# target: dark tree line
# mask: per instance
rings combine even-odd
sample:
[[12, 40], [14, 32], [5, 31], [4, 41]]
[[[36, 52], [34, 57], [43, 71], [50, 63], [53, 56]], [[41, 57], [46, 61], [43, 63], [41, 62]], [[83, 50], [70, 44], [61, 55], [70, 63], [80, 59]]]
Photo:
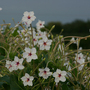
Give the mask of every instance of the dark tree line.
[[89, 31], [90, 27], [90, 20], [87, 21], [87, 22], [80, 20], [76, 20], [70, 23], [63, 24], [60, 22], [50, 22], [45, 26], [50, 29], [54, 24], [55, 26], [55, 27], [52, 32], [54, 34], [59, 34], [63, 28], [64, 30], [62, 34], [66, 36], [67, 35], [77, 35], [82, 36], [89, 35], [90, 33]]
[[[80, 20], [76, 20], [72, 22], [71, 23], [63, 24], [60, 22], [50, 22], [45, 26], [49, 29], [51, 29], [52, 26], [55, 25], [55, 27], [52, 31], [52, 32], [55, 36], [55, 34], [60, 34], [60, 33], [63, 28], [63, 31], [61, 35], [66, 36], [85, 36], [90, 35], [89, 28], [90, 30], [90, 20], [86, 21], [87, 22]], [[86, 49], [90, 48], [90, 38], [86, 39], [88, 40], [81, 40], [80, 46]], [[75, 49], [75, 44], [74, 47]]]

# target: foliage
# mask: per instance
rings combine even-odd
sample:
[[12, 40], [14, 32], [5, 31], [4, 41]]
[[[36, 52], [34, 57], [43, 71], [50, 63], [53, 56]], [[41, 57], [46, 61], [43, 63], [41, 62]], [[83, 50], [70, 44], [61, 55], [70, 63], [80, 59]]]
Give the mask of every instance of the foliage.
[[[51, 33], [57, 32], [55, 30], [56, 27], [58, 33], [63, 27], [64, 26], [60, 23], [56, 23], [56, 26], [53, 26], [53, 23], [49, 23], [49, 29], [48, 29], [44, 27], [42, 28], [38, 27], [44, 32], [40, 32], [42, 31], [37, 29], [39, 28], [33, 29], [31, 23], [29, 27], [25, 27], [21, 21], [20, 23], [15, 26], [10, 28], [8, 25], [9, 24], [2, 24], [1, 26], [7, 25], [9, 27], [5, 27], [4, 29], [4, 33], [1, 33], [0, 31], [0, 90], [89, 90], [90, 88], [90, 49], [87, 49], [87, 44], [85, 49], [80, 49], [80, 45], [83, 44], [84, 44], [83, 41], [84, 40], [90, 39], [90, 38], [89, 34], [88, 36], [81, 37], [83, 36], [67, 36], [63, 37], [63, 35], [61, 35], [62, 32], [58, 35], [55, 36]], [[29, 75], [34, 77], [34, 79], [31, 84], [31, 82], [29, 76], [25, 82], [24, 83], [26, 73]], [[21, 64], [25, 67], [23, 68], [18, 67], [18, 64]], [[33, 51], [28, 53], [27, 57], [25, 56], [27, 53], [27, 52], [30, 48], [31, 51]], [[26, 81], [27, 82], [30, 81], [29, 85], [25, 85]], [[73, 51], [72, 49], [72, 45], [74, 45], [74, 47], [76, 47]], [[55, 79], [57, 78], [60, 79], [59, 82]], [[18, 62], [23, 59], [23, 61], [22, 63]], [[23, 30], [20, 30], [19, 27], [22, 27]], [[42, 48], [42, 40], [44, 45]], [[31, 54], [34, 54], [34, 57], [29, 57], [33, 55]], [[30, 60], [31, 58], [31, 61], [28, 61], [28, 56]], [[44, 68], [49, 68], [48, 71]], [[45, 75], [49, 75], [48, 76], [46, 79]], [[79, 22], [77, 23], [81, 23], [85, 24], [83, 22]], [[14, 62], [18, 60], [20, 60], [17, 62], [16, 63]], [[37, 40], [37, 42], [35, 43], [33, 42]], [[12, 67], [13, 67], [11, 71], [10, 68]], [[48, 45], [46, 48], [45, 46], [48, 44]], [[59, 73], [54, 73], [57, 71]], [[30, 19], [30, 16], [27, 18]], [[76, 22], [73, 23], [73, 24], [74, 25]], [[40, 74], [40, 72], [42, 73], [44, 74]], [[47, 41], [47, 42], [45, 41], [46, 39]], [[13, 66], [9, 66], [11, 65], [13, 65]], [[24, 77], [24, 79], [21, 78]], [[23, 19], [24, 21], [24, 16]], [[51, 74], [52, 71], [52, 76]], [[55, 75], [57, 74], [58, 76]], [[60, 29], [59, 27], [60, 25]], [[54, 32], [53, 30], [54, 28]], [[62, 76], [62, 80], [61, 78]]]

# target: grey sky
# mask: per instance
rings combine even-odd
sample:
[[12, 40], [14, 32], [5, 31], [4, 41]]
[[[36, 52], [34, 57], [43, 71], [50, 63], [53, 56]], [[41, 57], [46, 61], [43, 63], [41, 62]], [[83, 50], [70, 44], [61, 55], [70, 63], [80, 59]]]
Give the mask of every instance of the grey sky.
[[0, 0], [0, 6], [2, 9], [2, 11], [0, 11], [0, 24], [3, 23], [3, 18], [6, 22], [7, 23], [13, 23], [12, 20], [13, 17], [15, 20], [15, 22], [19, 22], [22, 18], [24, 12], [27, 11], [34, 11], [36, 18], [35, 22], [32, 23], [35, 25], [35, 23], [39, 20], [45, 21], [46, 23], [52, 21], [61, 21], [62, 23], [66, 23], [74, 21], [76, 19], [80, 19], [86, 21], [89, 19], [90, 19], [90, 0]]

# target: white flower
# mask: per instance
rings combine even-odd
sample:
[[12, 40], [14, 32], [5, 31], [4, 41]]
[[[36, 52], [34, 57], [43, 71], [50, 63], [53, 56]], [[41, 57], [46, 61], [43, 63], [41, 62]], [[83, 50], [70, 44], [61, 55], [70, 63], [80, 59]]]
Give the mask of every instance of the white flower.
[[29, 12], [25, 11], [23, 15], [24, 15], [22, 18], [22, 22], [27, 23], [27, 25], [30, 25], [32, 22], [33, 21], [37, 18], [34, 16], [34, 12], [33, 11]]
[[46, 67], [45, 69], [40, 69], [39, 67], [39, 72], [40, 70], [39, 76], [44, 78], [45, 79], [46, 79], [53, 74], [52, 73], [51, 71], [50, 73], [50, 69]]
[[80, 53], [82, 49], [82, 47], [80, 47], [78, 52]]
[[6, 60], [6, 64], [5, 67], [7, 67], [7, 70], [8, 68], [11, 73], [14, 69], [13, 64], [14, 63], [8, 60]]
[[63, 52], [64, 55], [64, 49], [63, 45], [59, 44], [58, 51], [59, 49], [62, 53]]
[[33, 27], [31, 32], [31, 28], [28, 28], [27, 33], [27, 34], [32, 35], [32, 31], [33, 31], [33, 36], [37, 35], [36, 34], [35, 29]]
[[34, 36], [33, 39], [33, 40], [35, 46], [38, 42], [38, 36]]
[[16, 55], [13, 62], [14, 68], [15, 70], [20, 69], [24, 69], [24, 66], [22, 65], [23, 61], [23, 58], [19, 59]]
[[0, 28], [0, 32], [3, 33], [6, 31], [2, 28]]
[[0, 8], [0, 12], [2, 10], [1, 6]]
[[70, 42], [74, 42], [72, 43], [76, 44], [75, 38], [73, 36], [70, 41]]
[[77, 68], [81, 71], [83, 69], [84, 65], [84, 64], [78, 67], [80, 68]]
[[52, 42], [52, 40], [48, 40], [48, 38], [47, 37], [43, 37], [43, 39], [41, 41], [40, 39], [38, 43], [40, 46], [40, 50], [45, 50], [43, 49], [49, 50], [50, 48], [50, 46]]
[[25, 43], [29, 43], [29, 38], [26, 37], [25, 39]]
[[85, 59], [82, 53], [78, 53], [80, 54], [74, 54], [76, 55], [75, 60], [77, 60], [78, 64], [82, 64], [83, 65], [79, 66], [79, 70], [83, 70], [82, 69], [84, 66], [83, 62], [84, 64], [85, 60]]
[[65, 75], [66, 77], [66, 71], [62, 71], [59, 69], [57, 69], [56, 72], [53, 73], [53, 77], [55, 77], [55, 82], [58, 83], [60, 81], [65, 82], [66, 80]]
[[23, 53], [23, 57], [27, 59], [27, 62], [31, 62], [32, 59], [34, 59], [34, 60], [38, 58], [36, 54], [36, 49], [35, 48], [29, 49], [31, 48], [25, 48], [25, 52]]
[[74, 54], [76, 55], [75, 60], [77, 60], [77, 62], [81, 64], [85, 62], [85, 61], [84, 57], [82, 53], [78, 53], [80, 54]]
[[79, 39], [77, 37], [76, 42], [77, 47], [79, 43]]
[[87, 57], [87, 60], [90, 61], [90, 57]]
[[30, 27], [30, 23], [24, 22], [24, 23], [26, 26], [26, 28]]
[[[48, 32], [43, 31], [45, 32], [38, 31], [38, 33], [37, 33], [39, 38], [42, 38], [47, 36], [47, 33]], [[50, 33], [48, 36], [49, 37], [50, 37]]]
[[71, 65], [70, 67], [69, 61], [68, 61], [64, 63], [64, 67], [65, 65], [67, 69], [70, 70], [71, 70]]
[[45, 26], [42, 24], [45, 24], [45, 21], [41, 21], [39, 20], [36, 25], [37, 29], [43, 28]]
[[31, 76], [27, 73], [25, 73], [25, 77], [24, 75], [21, 79], [23, 82], [24, 86], [28, 85], [31, 86], [33, 85], [32, 81], [34, 78], [35, 77]]

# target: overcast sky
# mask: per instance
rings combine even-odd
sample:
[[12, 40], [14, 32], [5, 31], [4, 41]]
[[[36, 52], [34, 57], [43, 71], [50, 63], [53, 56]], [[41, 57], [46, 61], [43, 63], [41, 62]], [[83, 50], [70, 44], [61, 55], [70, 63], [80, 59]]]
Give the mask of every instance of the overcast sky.
[[24, 12], [27, 11], [34, 11], [36, 18], [35, 22], [33, 22], [34, 26], [38, 20], [45, 21], [46, 23], [52, 21], [59, 21], [63, 23], [66, 23], [71, 22], [77, 19], [83, 20], [85, 21], [90, 20], [90, 0], [0, 0], [0, 6], [2, 9], [2, 11], [0, 11], [0, 24], [4, 22], [2, 21], [5, 20], [7, 24], [8, 23], [12, 23], [13, 25], [12, 18], [14, 18], [16, 23], [20, 21], [22, 18]]

